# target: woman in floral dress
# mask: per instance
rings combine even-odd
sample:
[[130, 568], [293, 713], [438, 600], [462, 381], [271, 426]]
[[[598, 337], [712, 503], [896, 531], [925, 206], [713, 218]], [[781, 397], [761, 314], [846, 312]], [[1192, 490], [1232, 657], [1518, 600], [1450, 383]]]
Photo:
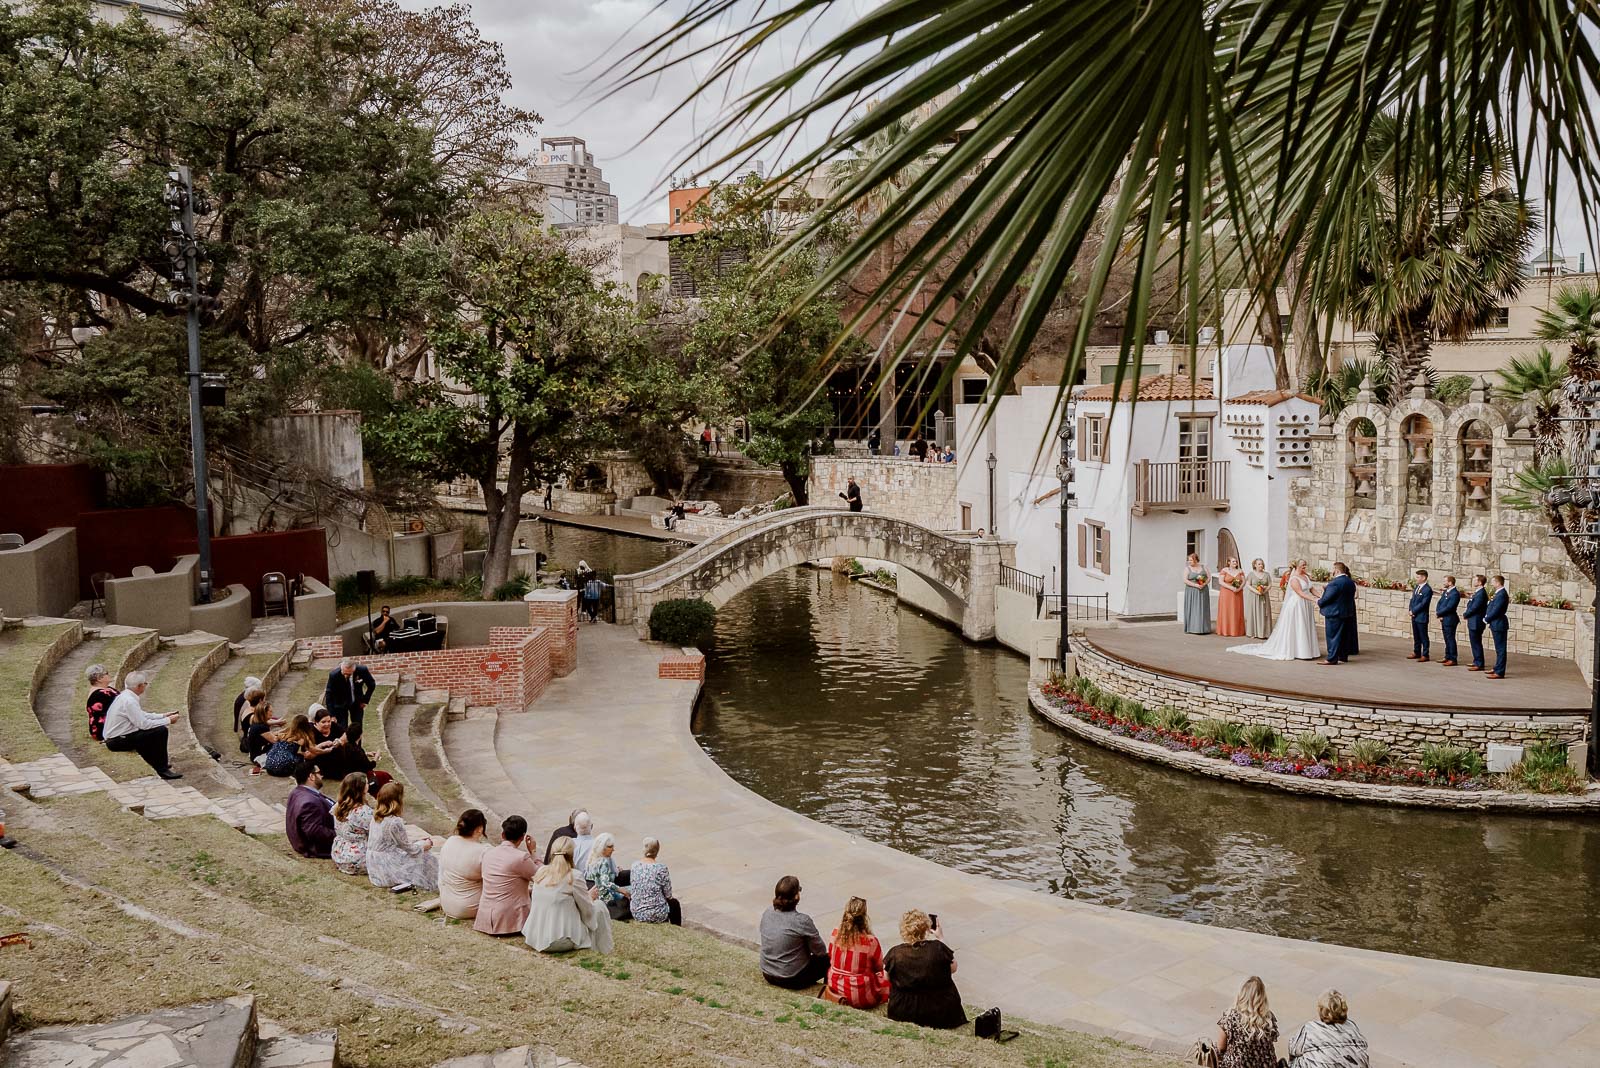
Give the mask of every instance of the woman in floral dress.
[[589, 884], [600, 889], [599, 901], [604, 904], [613, 920], [624, 922], [630, 918], [629, 890], [617, 884], [618, 870], [614, 859], [615, 843], [614, 837], [607, 832], [595, 836], [590, 852], [587, 869], [584, 874]]
[[369, 880], [377, 887], [391, 888], [407, 885], [420, 891], [435, 892], [438, 888], [438, 858], [431, 851], [433, 839], [425, 837], [419, 842], [412, 842], [406, 829], [403, 816], [404, 786], [392, 781], [378, 790], [367, 851], [367, 869]]
[[1217, 1068], [1275, 1068], [1277, 1061], [1275, 1046], [1279, 1033], [1277, 1021], [1269, 1008], [1262, 979], [1252, 976], [1243, 983], [1235, 1004], [1218, 1020]]
[[370, 830], [374, 811], [367, 802], [368, 779], [363, 773], [353, 772], [342, 779], [338, 798], [333, 811], [336, 835], [331, 851], [331, 858], [337, 870], [348, 875], [365, 874]]
[[647, 923], [669, 923], [682, 926], [681, 905], [674, 896], [669, 870], [665, 864], [658, 861], [660, 843], [654, 836], [643, 839], [643, 859], [631, 868], [630, 881], [630, 908], [633, 921]]

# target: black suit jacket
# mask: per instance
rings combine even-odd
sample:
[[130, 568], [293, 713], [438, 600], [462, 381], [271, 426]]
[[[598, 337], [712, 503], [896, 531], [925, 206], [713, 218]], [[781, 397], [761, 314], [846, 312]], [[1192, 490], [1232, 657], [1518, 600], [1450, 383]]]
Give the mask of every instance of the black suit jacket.
[[1483, 617], [1488, 603], [1488, 596], [1485, 588], [1479, 587], [1473, 591], [1462, 612], [1470, 631], [1481, 631], [1485, 625]]
[[375, 689], [375, 682], [369, 669], [363, 665], [357, 665], [352, 675], [347, 679], [340, 668], [334, 668], [329, 674], [323, 697], [323, 704], [334, 716], [338, 724], [338, 733], [343, 733], [353, 719], [360, 723], [362, 710], [369, 701]]

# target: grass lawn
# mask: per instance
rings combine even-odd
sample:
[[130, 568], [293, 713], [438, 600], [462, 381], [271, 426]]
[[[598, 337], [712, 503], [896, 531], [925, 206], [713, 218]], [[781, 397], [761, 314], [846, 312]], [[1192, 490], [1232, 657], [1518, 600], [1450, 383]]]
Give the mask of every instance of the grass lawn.
[[[753, 952], [697, 932], [645, 925], [617, 925], [615, 954], [536, 955], [518, 939], [490, 940], [459, 924], [411, 911], [409, 901], [290, 854], [282, 839], [253, 840], [212, 819], [152, 822], [118, 810], [104, 798], [77, 797], [24, 808], [13, 822], [26, 848], [89, 887], [70, 886], [22, 854], [0, 856], [0, 900], [11, 913], [6, 927], [27, 931], [34, 948], [6, 955], [25, 1027], [106, 1019], [108, 1004], [125, 1013], [249, 992], [257, 996], [260, 1013], [296, 1031], [338, 1026], [342, 1061], [353, 1068], [426, 1066], [448, 1057], [528, 1043], [545, 1044], [594, 1068], [641, 1064], [670, 1068], [707, 1065], [830, 1065], [839, 1068], [889, 1068], [902, 1065], [1144, 1068], [1174, 1061], [1104, 1040], [1022, 1022], [1023, 1037], [1004, 1046], [976, 1040], [966, 1031], [930, 1032], [769, 987], [758, 976]], [[179, 930], [117, 907], [119, 896], [183, 925]]]
[[7, 630], [0, 638], [0, 757], [14, 763], [27, 762], [56, 754], [59, 750], [44, 730], [34, 712], [31, 701], [31, 688], [35, 669], [48, 649], [60, 636], [78, 625], [73, 622]]

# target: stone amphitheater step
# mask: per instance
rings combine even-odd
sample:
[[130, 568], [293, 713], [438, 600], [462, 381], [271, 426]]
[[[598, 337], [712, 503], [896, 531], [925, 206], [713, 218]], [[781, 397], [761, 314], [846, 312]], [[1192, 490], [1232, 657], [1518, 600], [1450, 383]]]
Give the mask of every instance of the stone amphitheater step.
[[258, 1042], [252, 1068], [338, 1068], [339, 1062], [337, 1030], [333, 1029], [298, 1035], [284, 1033], [282, 1028], [267, 1020], [258, 1020]]
[[89, 688], [85, 671], [92, 664], [104, 664], [119, 681], [127, 671], [146, 665], [157, 648], [157, 637], [153, 631], [107, 625], [97, 631], [85, 631], [85, 640], [54, 666], [46, 676], [35, 700], [35, 712], [44, 730], [60, 751], [80, 766], [94, 763], [121, 770], [124, 778], [149, 775], [149, 768], [134, 754], [111, 753], [88, 736], [85, 703]]
[[[195, 711], [204, 693], [206, 684], [225, 667], [230, 655], [227, 639], [198, 630], [174, 639], [174, 665], [187, 664], [188, 677], [177, 700], [170, 700], [173, 693], [170, 683], [163, 687], [162, 696], [170, 699], [164, 707], [177, 708], [182, 713], [172, 729], [170, 743], [174, 766], [186, 775], [186, 783], [210, 797], [228, 797], [237, 792], [238, 783], [217, 758], [212, 757], [194, 730]], [[226, 758], [228, 751], [218, 748], [219, 755]]]
[[495, 739], [498, 716], [494, 711], [472, 711], [463, 719], [446, 721], [443, 731], [443, 751], [453, 772], [466, 790], [491, 814], [491, 831], [501, 818], [514, 814], [529, 816], [532, 810], [528, 800], [507, 775], [496, 754]]
[[484, 809], [484, 803], [461, 783], [443, 750], [443, 729], [451, 714], [450, 710], [457, 702], [431, 703], [419, 706], [411, 721], [411, 748], [413, 761], [424, 782], [443, 803], [444, 810], [455, 817], [468, 808]]
[[226, 1068], [250, 1068], [255, 1053], [256, 1035], [254, 998], [246, 996], [128, 1016], [105, 1024], [42, 1027], [13, 1037], [0, 1052], [0, 1065], [4, 1068], [53, 1068], [106, 1065]]
[[[434, 790], [418, 765], [413, 743], [413, 721], [420, 715], [424, 717], [435, 715], [442, 706], [434, 703], [422, 704], [395, 701], [390, 712], [381, 717], [382, 745], [390, 757], [389, 773], [405, 785], [407, 790], [406, 816], [437, 833], [447, 833], [454, 822], [453, 806]], [[369, 749], [376, 739], [368, 739]]]
[[201, 687], [189, 715], [190, 726], [198, 742], [222, 755], [217, 770], [226, 779], [231, 791], [247, 784], [249, 777], [249, 762], [238, 746], [238, 737], [233, 725], [233, 705], [246, 677], [261, 678], [270, 692], [288, 667], [289, 647], [275, 649], [243, 651], [229, 659]]
[[579, 1062], [557, 1055], [553, 1050], [522, 1046], [501, 1051], [497, 1053], [468, 1055], [437, 1063], [433, 1068], [584, 1068]]
[[[87, 737], [86, 724], [83, 730], [75, 734], [63, 750], [78, 766], [99, 768], [116, 781], [125, 781], [150, 776], [151, 768], [135, 753], [113, 751]], [[143, 704], [147, 711], [158, 712], [164, 710], [163, 706], [154, 702], [156, 684], [173, 656], [171, 648], [159, 648], [135, 666], [151, 679], [151, 687], [144, 696]], [[69, 709], [75, 707], [77, 718], [82, 719], [87, 687], [85, 678], [82, 691], [74, 690], [68, 702]], [[180, 747], [172, 745], [169, 737], [169, 756], [176, 767], [179, 763]], [[50, 687], [51, 680], [66, 674], [59, 666], [47, 679], [46, 688]], [[69, 679], [63, 676], [57, 680], [60, 686], [65, 686]]]

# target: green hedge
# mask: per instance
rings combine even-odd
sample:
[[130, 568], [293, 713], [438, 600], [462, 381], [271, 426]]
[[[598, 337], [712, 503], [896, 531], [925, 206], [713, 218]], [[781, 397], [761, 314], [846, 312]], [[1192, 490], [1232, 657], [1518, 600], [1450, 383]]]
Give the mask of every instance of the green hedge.
[[715, 608], [704, 599], [675, 599], [657, 603], [653, 606], [648, 622], [651, 639], [675, 645], [704, 647], [710, 644], [714, 632]]

